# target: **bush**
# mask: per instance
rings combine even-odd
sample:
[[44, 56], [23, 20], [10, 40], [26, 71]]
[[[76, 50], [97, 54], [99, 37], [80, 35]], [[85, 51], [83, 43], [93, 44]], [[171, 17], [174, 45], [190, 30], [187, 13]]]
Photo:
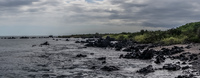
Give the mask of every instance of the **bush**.
[[160, 41], [167, 45], [176, 44], [184, 43], [185, 38], [180, 38], [172, 37], [168, 37], [170, 38], [165, 38], [162, 40]]
[[142, 34], [144, 35], [138, 35], [134, 37], [134, 40], [141, 43], [146, 43], [147, 41], [146, 42], [147, 38], [148, 38], [146, 34]]

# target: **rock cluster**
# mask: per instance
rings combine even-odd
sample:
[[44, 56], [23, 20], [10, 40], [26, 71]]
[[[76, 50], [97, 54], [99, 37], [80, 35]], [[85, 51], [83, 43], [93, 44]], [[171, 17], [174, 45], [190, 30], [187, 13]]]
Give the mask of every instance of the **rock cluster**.
[[115, 66], [105, 66], [101, 68], [101, 70], [106, 71], [114, 71], [119, 70], [119, 67]]
[[151, 65], [148, 66], [143, 68], [137, 71], [137, 73], [146, 74], [153, 72], [154, 72], [153, 66]]

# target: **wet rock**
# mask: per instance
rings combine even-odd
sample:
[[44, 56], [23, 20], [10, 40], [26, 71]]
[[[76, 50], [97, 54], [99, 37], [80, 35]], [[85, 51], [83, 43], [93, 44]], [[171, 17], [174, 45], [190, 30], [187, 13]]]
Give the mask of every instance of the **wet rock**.
[[164, 48], [160, 49], [162, 50], [160, 54], [167, 55], [171, 55], [183, 52], [183, 50], [184, 52], [183, 47], [174, 46], [172, 49]]
[[121, 51], [122, 47], [117, 47], [116, 46], [115, 51]]
[[139, 48], [138, 47], [130, 46], [132, 47], [127, 47], [124, 49], [123, 50], [123, 51], [130, 52], [135, 51], [139, 51]]
[[162, 55], [158, 55], [156, 58], [156, 59], [155, 63], [158, 64], [159, 64], [165, 61], [166, 58]]
[[180, 54], [180, 55], [176, 57], [178, 59], [182, 61], [186, 61], [190, 59], [186, 56], [184, 55], [186, 54]]
[[190, 54], [192, 55], [188, 55], [191, 62], [191, 60], [197, 60], [198, 59], [198, 55], [196, 54]]
[[154, 72], [153, 66], [151, 65], [148, 66], [143, 68], [137, 71], [137, 73], [146, 74], [153, 72]]
[[147, 49], [142, 52], [138, 51], [134, 51], [130, 53], [127, 53], [127, 54], [123, 56], [123, 58], [130, 59], [141, 59], [145, 60], [152, 59], [154, 56], [155, 51], [152, 49], [148, 50], [150, 49]]
[[186, 62], [182, 62], [183, 65], [188, 64]]
[[82, 43], [79, 41], [75, 41], [75, 43]]
[[96, 58], [99, 60], [106, 60], [106, 57], [99, 57], [101, 58]]
[[49, 66], [46, 64], [38, 64], [37, 66], [45, 67]]
[[115, 71], [119, 70], [119, 67], [115, 66], [105, 66], [101, 68], [101, 70], [106, 71]]
[[193, 61], [198, 59], [198, 55], [196, 54], [187, 53], [183, 53], [178, 56], [174, 56], [170, 58], [177, 59], [178, 59], [182, 61]]
[[14, 37], [9, 37], [6, 39], [17, 39]]
[[192, 47], [188, 45], [189, 46], [184, 47], [187, 49], [190, 49]]
[[32, 47], [35, 47], [37, 45], [32, 45]]
[[96, 69], [97, 67], [98, 66], [93, 66], [89, 69]]
[[50, 69], [42, 68], [44, 69], [39, 69], [39, 71], [50, 71]]
[[98, 41], [90, 42], [84, 46], [93, 47], [107, 47], [112, 46], [111, 42], [108, 40], [100, 38], [101, 39], [96, 40]]
[[130, 59], [139, 59], [142, 53], [138, 51], [136, 52], [127, 53], [126, 56], [125, 54], [123, 58]]
[[186, 66], [182, 67], [182, 70], [185, 70], [191, 68], [189, 66]]
[[104, 39], [111, 41], [115, 41], [115, 39], [110, 37], [111, 36], [108, 36]]
[[104, 61], [101, 63], [104, 64], [108, 62]]
[[124, 49], [122, 50], [127, 52], [138, 51], [143, 50], [146, 46], [147, 48], [147, 45], [141, 45], [137, 46], [133, 46], [127, 47]]
[[87, 55], [79, 54], [77, 54], [76, 57], [87, 57]]
[[39, 45], [50, 45], [48, 41], [45, 42]]
[[95, 47], [95, 46], [94, 42], [90, 42], [86, 44], [83, 46], [91, 47]]
[[29, 75], [27, 76], [31, 78], [36, 78], [36, 75], [31, 74]]
[[29, 39], [29, 37], [23, 36], [23, 37], [18, 38], [20, 39]]
[[94, 55], [94, 53], [90, 53], [90, 55]]
[[124, 55], [122, 53], [119, 57], [120, 59], [124, 57]]
[[174, 78], [195, 78], [193, 74], [189, 74], [191, 75], [180, 75], [177, 77]]
[[51, 76], [48, 74], [44, 74], [43, 73], [42, 78], [49, 78]]
[[37, 57], [44, 58], [48, 58], [50, 56], [46, 55], [41, 55]]
[[84, 46], [85, 47], [79, 47], [76, 49], [79, 49], [88, 48]]
[[69, 76], [66, 75], [61, 75], [59, 76], [55, 77], [57, 78], [65, 78]]
[[153, 48], [158, 46], [152, 45], [151, 45], [147, 48]]
[[176, 64], [180, 64], [180, 62], [176, 62]]
[[147, 49], [140, 55], [140, 59], [152, 59], [154, 56], [155, 51], [152, 49]]
[[178, 70], [182, 69], [181, 68], [179, 65], [173, 64], [165, 64], [163, 67], [163, 69], [175, 71]]

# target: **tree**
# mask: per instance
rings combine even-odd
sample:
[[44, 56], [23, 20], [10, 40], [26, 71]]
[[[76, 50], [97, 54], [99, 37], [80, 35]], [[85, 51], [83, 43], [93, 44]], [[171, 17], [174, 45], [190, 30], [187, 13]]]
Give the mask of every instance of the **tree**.
[[143, 35], [145, 32], [146, 31], [142, 29], [141, 31], [140, 29], [140, 33]]
[[199, 39], [200, 37], [200, 26], [197, 30], [197, 35]]

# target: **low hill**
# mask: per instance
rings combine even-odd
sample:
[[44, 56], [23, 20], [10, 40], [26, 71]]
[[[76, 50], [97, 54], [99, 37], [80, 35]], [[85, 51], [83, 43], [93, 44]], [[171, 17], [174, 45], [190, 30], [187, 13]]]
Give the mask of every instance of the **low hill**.
[[85, 34], [79, 35], [63, 36], [59, 36], [62, 37], [84, 37], [82, 38], [91, 37], [104, 37], [104, 38], [108, 36], [117, 40], [132, 40], [141, 43], [155, 43], [166, 44], [168, 45], [173, 44], [188, 43], [193, 42], [197, 43], [200, 42], [200, 22], [191, 22], [193, 23], [188, 23], [182, 26], [175, 28], [174, 28], [164, 31], [159, 30], [155, 31], [142, 30], [139, 32], [129, 33], [131, 32], [124, 32], [116, 34], [98, 34], [100, 33], [92, 34]]

